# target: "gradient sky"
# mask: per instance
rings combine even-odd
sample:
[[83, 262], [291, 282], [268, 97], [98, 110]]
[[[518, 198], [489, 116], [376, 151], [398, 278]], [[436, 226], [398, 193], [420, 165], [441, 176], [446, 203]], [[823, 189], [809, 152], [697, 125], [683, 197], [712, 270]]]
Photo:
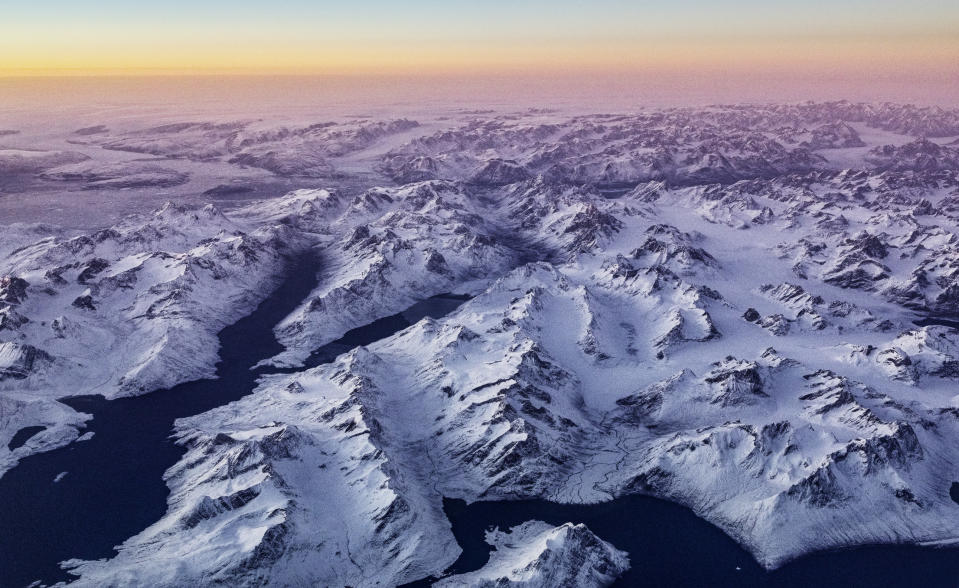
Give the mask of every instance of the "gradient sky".
[[823, 72], [833, 75], [873, 72], [919, 76], [956, 76], [959, 72], [959, 0], [744, 0], [721, 2], [698, 0], [639, 1], [615, 0], [492, 0], [322, 1], [294, 0], [165, 0], [156, 2], [61, 0], [5, 1], [0, 9], [0, 75], [83, 73], [245, 72], [258, 73], [464, 72], [646, 70]]

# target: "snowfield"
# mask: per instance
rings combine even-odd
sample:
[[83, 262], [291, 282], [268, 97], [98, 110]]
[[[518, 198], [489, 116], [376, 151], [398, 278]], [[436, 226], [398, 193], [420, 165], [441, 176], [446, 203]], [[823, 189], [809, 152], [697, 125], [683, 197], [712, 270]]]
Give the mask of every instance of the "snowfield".
[[[280, 283], [288, 256], [309, 249], [318, 255], [319, 285], [274, 331], [286, 350], [266, 362], [280, 373], [263, 376], [254, 394], [176, 423], [175, 436], [188, 452], [166, 475], [170, 506], [164, 518], [122, 544], [112, 559], [68, 562], [79, 584], [396, 585], [442, 574], [461, 553], [442, 508], [443, 497], [473, 501], [541, 498], [564, 503], [595, 503], [638, 492], [671, 499], [724, 530], [770, 570], [811, 551], [875, 543], [947, 543], [959, 541], [959, 508], [948, 492], [959, 477], [959, 332], [918, 318], [959, 319], [959, 110], [839, 103], [649, 111], [638, 114], [561, 117], [537, 112], [462, 118], [440, 130], [407, 120], [271, 129], [245, 124], [170, 125], [120, 134], [94, 133], [84, 140], [107, 149], [191, 159], [230, 159], [285, 175], [329, 174], [328, 165], [364, 151], [387, 182], [360, 190], [305, 189], [222, 213], [213, 206], [171, 205], [90, 234], [19, 224], [0, 235], [0, 475], [25, 456], [76, 440], [86, 418], [54, 400], [73, 394], [136, 395], [214, 374], [218, 331], [248, 313]], [[487, 535], [494, 554], [481, 570], [442, 579], [438, 586], [606, 586], [629, 567], [628, 557], [581, 525], [531, 522]], [[316, 367], [303, 367], [312, 352], [349, 331], [442, 293], [470, 294], [472, 298], [443, 319], [425, 318], [404, 330]], [[86, 162], [70, 161], [43, 174], [81, 174], [84, 181], [124, 181]], [[11, 452], [6, 445], [19, 429], [39, 424], [48, 428]], [[151, 177], [165, 170], [130, 168]]]

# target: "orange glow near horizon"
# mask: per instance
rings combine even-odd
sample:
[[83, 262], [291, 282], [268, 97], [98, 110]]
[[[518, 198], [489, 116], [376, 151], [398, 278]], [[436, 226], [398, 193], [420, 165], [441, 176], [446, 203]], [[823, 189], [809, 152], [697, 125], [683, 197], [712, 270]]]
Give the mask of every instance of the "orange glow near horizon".
[[[867, 99], [896, 99], [959, 104], [959, 3], [951, 0], [804, 0], [800, 2], [757, 0], [671, 0], [667, 3], [650, 0], [418, 0], [352, 0], [348, 3], [311, 0], [277, 0], [267, 3], [238, 0], [166, 0], [161, 3], [135, 3], [124, 0], [36, 0], [5, 7], [0, 25], [0, 99], [8, 103], [71, 98], [85, 79], [130, 78], [132, 83], [100, 84], [112, 88], [104, 101], [135, 93], [140, 100], [159, 93], [163, 77], [212, 78], [232, 95], [270, 93], [272, 98], [301, 82], [246, 82], [244, 76], [339, 77], [345, 80], [313, 87], [355, 88], [363, 101], [375, 90], [387, 98], [403, 86], [410, 100], [457, 96], [468, 102], [484, 92], [490, 99], [525, 99], [532, 104], [554, 103], [566, 97], [626, 103], [638, 96], [670, 96], [673, 101], [762, 98], [803, 99], [811, 96]], [[25, 78], [48, 79], [48, 83], [28, 83]], [[74, 78], [70, 84], [55, 82], [56, 78]], [[191, 84], [167, 84], [178, 91]], [[196, 82], [208, 90], [210, 81]]]
[[17, 54], [9, 38], [0, 42], [0, 76], [66, 75], [229, 74], [459, 74], [534, 71], [546, 74], [589, 72], [668, 71], [674, 70], [746, 72], [750, 71], [832, 75], [873, 73], [919, 75], [959, 75], [959, 35], [867, 38], [813, 37], [794, 39], [769, 38], [614, 41], [574, 41], [565, 43], [446, 41], [411, 43], [381, 41], [349, 44], [325, 42], [243, 43], [185, 43], [175, 47], [140, 46], [118, 47], [108, 43], [70, 47], [67, 43], [46, 45], [43, 49]]

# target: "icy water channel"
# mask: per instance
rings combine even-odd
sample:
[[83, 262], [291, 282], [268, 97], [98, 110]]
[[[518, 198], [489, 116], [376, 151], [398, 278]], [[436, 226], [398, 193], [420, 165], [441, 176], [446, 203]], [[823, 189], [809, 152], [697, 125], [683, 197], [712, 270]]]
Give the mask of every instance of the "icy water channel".
[[[21, 587], [38, 580], [48, 584], [73, 577], [60, 569], [59, 562], [72, 558], [95, 559], [114, 556], [114, 547], [164, 516], [168, 491], [162, 476], [185, 452], [170, 439], [174, 420], [208, 411], [251, 393], [260, 374], [281, 371], [270, 368], [251, 370], [252, 366], [282, 351], [271, 329], [298, 306], [316, 285], [316, 268], [308, 258], [295, 261], [286, 281], [250, 315], [219, 332], [221, 361], [217, 366], [218, 379], [194, 381], [138, 397], [106, 400], [101, 396], [78, 396], [60, 400], [74, 409], [94, 415], [86, 430], [94, 433], [92, 439], [22, 459], [18, 465], [0, 478], [0, 588]], [[328, 362], [340, 354], [391, 335], [428, 315], [437, 318], [453, 310], [466, 299], [460, 296], [440, 295], [419, 303], [405, 311], [348, 332], [344, 337], [315, 351], [307, 363], [312, 366]], [[34, 431], [24, 431], [14, 442], [23, 443]]]
[[[465, 503], [461, 500], [445, 499], [444, 508], [463, 553], [447, 573], [462, 573], [477, 570], [488, 561], [491, 547], [483, 541], [486, 530], [495, 527], [507, 529], [529, 520], [541, 520], [556, 526], [568, 522], [586, 524], [596, 535], [630, 554], [631, 568], [613, 585], [621, 587], [797, 587], [955, 587], [959, 585], [959, 549], [892, 545], [871, 546], [817, 553], [800, 558], [771, 573], [763, 569], [748, 552], [717, 528], [678, 504], [648, 496], [632, 495], [604, 503], [589, 505], [558, 504], [540, 500]], [[431, 585], [428, 580], [409, 585], [417, 588]]]
[[[312, 260], [299, 260], [286, 281], [249, 316], [222, 330], [218, 379], [191, 382], [143, 396], [109, 401], [99, 396], [71, 397], [62, 402], [94, 416], [87, 429], [95, 434], [91, 440], [25, 458], [0, 479], [0, 587], [25, 586], [36, 580], [48, 583], [70, 579], [57, 563], [70, 558], [94, 559], [113, 556], [115, 546], [155, 522], [165, 514], [168, 491], [162, 476], [184, 453], [170, 438], [174, 421], [234, 401], [252, 392], [258, 375], [277, 370], [249, 368], [283, 350], [273, 337], [272, 328], [306, 298], [317, 282]], [[561, 505], [544, 501], [483, 502], [471, 504], [449, 499], [443, 504], [463, 553], [449, 571], [455, 573], [476, 570], [488, 560], [490, 547], [483, 540], [485, 530], [494, 527], [507, 528], [535, 518], [557, 525], [568, 521], [586, 523], [597, 535], [630, 554], [632, 568], [616, 584], [620, 586], [959, 586], [959, 550], [900, 546], [877, 546], [808, 555], [774, 572], [765, 572], [735, 541], [682, 506], [645, 496], [632, 496], [597, 505]], [[313, 353], [306, 365], [320, 365], [353, 348], [390, 336], [425, 316], [441, 317], [461, 305], [465, 297], [443, 295], [418, 303], [406, 311], [355, 329]], [[36, 430], [20, 432], [11, 443], [23, 444]], [[959, 482], [949, 490], [959, 509]]]

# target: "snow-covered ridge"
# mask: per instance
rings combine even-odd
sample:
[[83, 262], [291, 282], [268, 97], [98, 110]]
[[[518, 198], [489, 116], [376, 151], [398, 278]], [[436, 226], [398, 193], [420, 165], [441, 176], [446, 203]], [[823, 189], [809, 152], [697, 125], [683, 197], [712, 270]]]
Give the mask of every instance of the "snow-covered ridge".
[[208, 122], [184, 122], [114, 133], [105, 127], [99, 132], [79, 135], [71, 142], [97, 145], [105, 149], [196, 161], [223, 161], [238, 166], [257, 167], [282, 177], [331, 177], [335, 175], [337, 159], [367, 148], [381, 139], [416, 128], [420, 124], [405, 118], [386, 121], [358, 120], [345, 123], [325, 122], [299, 126], [274, 126], [245, 120], [222, 123]]
[[[468, 120], [405, 142], [384, 154], [378, 166], [402, 185], [337, 191], [306, 189], [223, 214], [213, 208], [172, 206], [94, 234], [78, 235], [22, 225], [0, 241], [0, 400], [4, 404], [1, 443], [24, 425], [52, 427], [0, 462], [68, 441], [82, 418], [50, 401], [70, 381], [107, 396], [134, 394], [213, 373], [217, 331], [247, 312], [277, 284], [287, 252], [310, 248], [318, 254], [318, 287], [274, 331], [286, 350], [269, 362], [290, 372], [264, 378], [252, 396], [177, 423], [177, 437], [188, 453], [166, 476], [171, 492], [167, 516], [123, 544], [115, 559], [73, 563], [81, 584], [257, 583], [355, 585], [398, 584], [442, 573], [459, 555], [441, 501], [534, 498], [586, 504], [634, 493], [649, 493], [684, 504], [743, 544], [768, 568], [811, 551], [869, 543], [921, 543], [957, 541], [959, 511], [948, 495], [959, 461], [959, 339], [951, 327], [914, 325], [920, 316], [954, 317], [959, 309], [959, 160], [951, 137], [959, 134], [957, 112], [902, 106], [829, 103], [759, 107], [721, 107], [565, 118], [534, 113]], [[626, 568], [622, 554], [583, 528], [531, 523], [490, 537], [499, 554], [487, 567], [455, 582], [549, 585], [551, 580], [602, 584]], [[268, 131], [245, 125], [181, 126], [95, 139], [112, 148], [168, 149], [170, 157], [225, 158], [323, 139], [315, 156], [335, 159], [410, 124], [391, 122]], [[298, 369], [315, 349], [355, 328], [446, 291], [475, 296], [442, 320], [425, 319], [403, 331], [312, 369]]]
[[[780, 351], [769, 348], [773, 334], [747, 335], [737, 309], [725, 305], [709, 306], [719, 325], [741, 325], [724, 331], [750, 359], [736, 359], [715, 339], [677, 343], [674, 356], [660, 357], [644, 307], [650, 302], [618, 287], [582, 286], [577, 275], [543, 263], [518, 268], [443, 320], [426, 319], [388, 339], [354, 351], [325, 366], [267, 380], [258, 391], [233, 405], [180, 422], [181, 437], [193, 456], [182, 463], [193, 472], [188, 493], [174, 493], [166, 519], [129, 541], [113, 564], [82, 564], [94, 581], [112, 581], [145, 563], [159, 546], [173, 553], [196, 532], [183, 521], [199, 509], [220, 525], [242, 525], [244, 537], [278, 510], [275, 504], [258, 502], [237, 512], [204, 505], [229, 503], [237, 489], [248, 486], [246, 468], [224, 474], [228, 484], [203, 482], [237, 447], [228, 439], [309, 430], [312, 441], [253, 464], [257, 482], [282, 489], [284, 511], [315, 521], [317, 505], [305, 490], [317, 482], [327, 492], [325, 500], [354, 500], [357, 468], [377, 466], [377, 475], [362, 474], [362, 483], [390, 493], [374, 514], [369, 494], [361, 509], [337, 501], [353, 528], [349, 536], [366, 536], [366, 568], [382, 570], [380, 578], [399, 583], [410, 579], [404, 571], [389, 571], [394, 552], [378, 548], [401, 528], [412, 538], [406, 508], [389, 507], [398, 500], [432, 522], [434, 533], [446, 528], [440, 510], [443, 496], [467, 499], [547, 498], [563, 502], [593, 502], [633, 492], [653, 493], [686, 504], [748, 546], [765, 565], [774, 566], [812, 549], [889, 540], [936, 541], [955, 538], [956, 513], [943, 474], [958, 456], [943, 441], [959, 433], [953, 412], [939, 408], [952, 402], [951, 384], [937, 375], [924, 396], [885, 373], [880, 363], [860, 363], [852, 372], [878, 385], [876, 389], [829, 369], [850, 365], [838, 349], [823, 348], [823, 336], [783, 338]], [[422, 576], [442, 570], [455, 554], [422, 544], [420, 552], [403, 555]], [[289, 485], [284, 468], [302, 469], [319, 458], [324, 477], [306, 473], [310, 486]], [[328, 553], [326, 567], [341, 581], [363, 584], [363, 576]], [[278, 548], [280, 559], [291, 556], [311, 536], [296, 530]], [[234, 560], [248, 549], [227, 542], [210, 558]], [[203, 558], [183, 574], [209, 582], [212, 570]], [[269, 562], [270, 575], [281, 579], [297, 567]], [[356, 436], [372, 442], [374, 447], [349, 449]], [[882, 526], [875, 525], [875, 504], [883, 507]], [[293, 529], [318, 528], [296, 519]], [[321, 447], [344, 435], [335, 450]], [[444, 558], [422, 560], [431, 550]]]
[[629, 568], [628, 555], [594, 535], [585, 525], [569, 523], [556, 527], [537, 521], [529, 521], [506, 532], [495, 530], [487, 533], [487, 542], [495, 548], [488, 563], [476, 572], [447, 577], [435, 584], [439, 588], [476, 587], [522, 587], [526, 588], [562, 586], [603, 587], [610, 585], [617, 577]]
[[[0, 400], [6, 408], [0, 428], [0, 472], [16, 463], [17, 457], [55, 446], [77, 436], [75, 428], [84, 418], [52, 400], [65, 395], [101, 394], [108, 398], [141, 394], [196, 379], [213, 376], [218, 350], [217, 332], [251, 311], [275, 287], [284, 271], [285, 257], [311, 245], [309, 240], [283, 223], [249, 223], [226, 216], [210, 205], [193, 207], [170, 204], [152, 213], [91, 234], [54, 236], [16, 248], [3, 259], [0, 282], [0, 336], [5, 366], [0, 373]], [[5, 446], [20, 427], [42, 425], [48, 428], [14, 453]]]
[[[782, 175], [834, 168], [852, 150], [868, 147], [854, 125], [910, 136], [945, 137], [959, 135], [959, 116], [956, 112], [896, 105], [867, 105], [840, 102], [786, 106], [722, 107], [706, 109], [666, 109], [630, 115], [608, 114], [544, 120], [540, 117], [504, 116], [491, 119], [474, 119], [459, 127], [416, 138], [385, 155], [382, 169], [398, 182], [459, 178], [478, 185], [495, 186], [515, 183], [540, 174], [552, 181], [619, 187], [650, 181], [665, 181], [675, 185], [726, 184], [745, 179], [767, 179]], [[954, 149], [928, 141], [919, 141], [913, 146], [876, 148], [861, 162], [881, 169], [916, 170], [955, 169]]]

